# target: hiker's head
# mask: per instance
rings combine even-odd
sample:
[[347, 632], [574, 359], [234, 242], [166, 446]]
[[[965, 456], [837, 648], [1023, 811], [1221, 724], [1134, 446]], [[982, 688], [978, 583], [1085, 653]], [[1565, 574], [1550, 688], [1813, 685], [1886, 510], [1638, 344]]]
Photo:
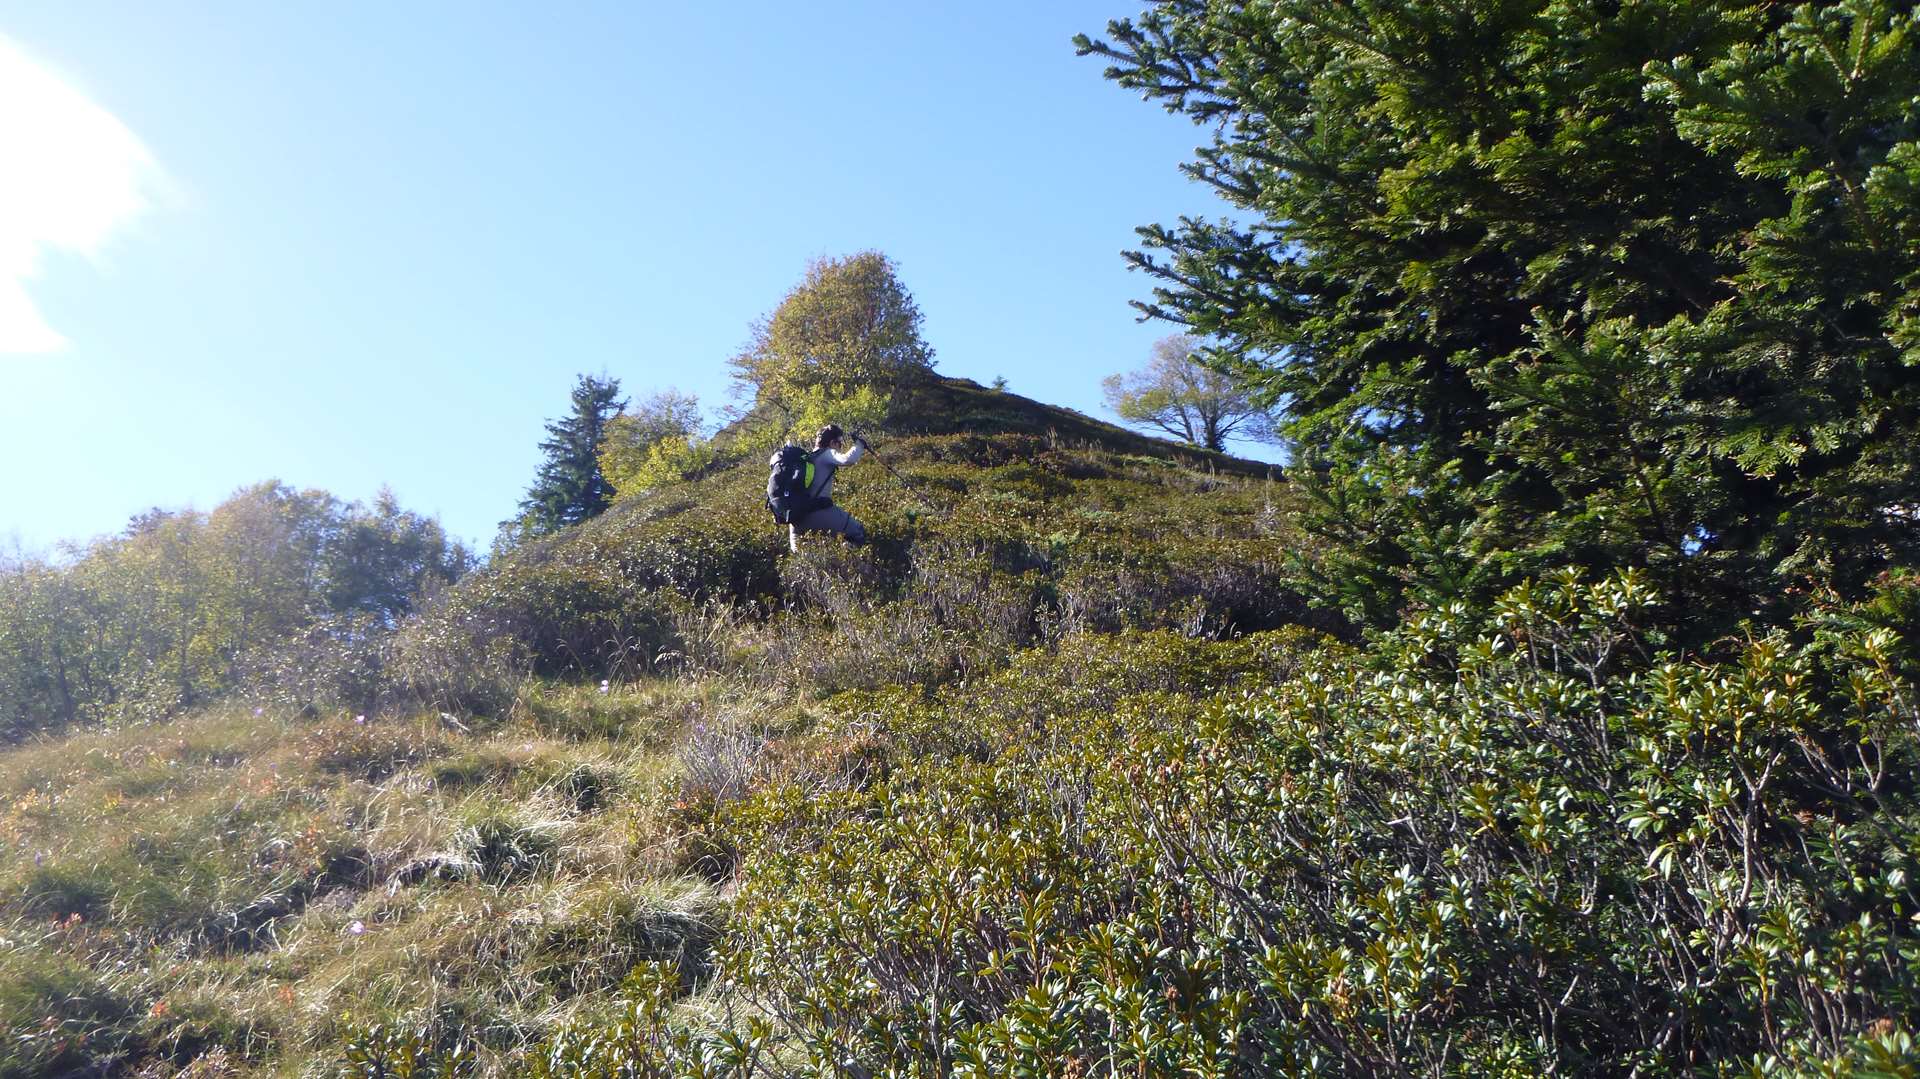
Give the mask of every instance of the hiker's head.
[[819, 430], [814, 446], [815, 450], [835, 448], [840, 444], [844, 433], [841, 427], [835, 424], [829, 424]]

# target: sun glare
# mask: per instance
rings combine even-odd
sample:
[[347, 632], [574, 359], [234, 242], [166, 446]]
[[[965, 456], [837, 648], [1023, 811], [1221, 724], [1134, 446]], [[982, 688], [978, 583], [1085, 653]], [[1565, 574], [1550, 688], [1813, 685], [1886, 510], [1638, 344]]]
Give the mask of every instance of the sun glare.
[[5, 38], [0, 38], [0, 155], [8, 163], [0, 171], [0, 355], [59, 351], [68, 340], [41, 315], [27, 289], [46, 253], [59, 250], [96, 258], [111, 235], [149, 206], [148, 191], [157, 173], [153, 159], [138, 138], [120, 121]]

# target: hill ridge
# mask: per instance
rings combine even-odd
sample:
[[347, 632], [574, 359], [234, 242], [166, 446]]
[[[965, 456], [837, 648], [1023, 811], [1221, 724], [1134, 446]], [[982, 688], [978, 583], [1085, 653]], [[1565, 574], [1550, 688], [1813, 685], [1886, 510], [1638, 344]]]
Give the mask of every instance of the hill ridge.
[[[905, 436], [1027, 434], [1095, 444], [1111, 450], [1189, 461], [1196, 467], [1210, 467], [1240, 475], [1280, 477], [1281, 465], [1240, 457], [1133, 430], [1062, 405], [1052, 404], [1005, 389], [996, 389], [967, 378], [934, 373], [906, 393], [913, 419], [890, 422], [887, 433]], [[771, 409], [753, 409], [725, 426], [715, 436], [716, 443], [731, 443], [747, 432], [778, 421]]]

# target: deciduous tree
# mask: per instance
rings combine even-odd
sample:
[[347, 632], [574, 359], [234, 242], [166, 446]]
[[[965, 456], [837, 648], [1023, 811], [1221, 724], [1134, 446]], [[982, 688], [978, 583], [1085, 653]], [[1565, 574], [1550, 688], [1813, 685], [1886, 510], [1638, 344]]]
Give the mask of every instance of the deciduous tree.
[[473, 566], [473, 557], [463, 544], [448, 537], [438, 520], [404, 509], [391, 489], [382, 488], [369, 507], [351, 503], [340, 511], [318, 565], [322, 601], [329, 614], [368, 614], [390, 627], [428, 597], [464, 575]]
[[0, 566], [0, 742], [87, 722], [155, 719], [234, 690], [271, 654], [295, 638], [337, 639], [336, 628], [360, 635], [388, 629], [424, 597], [463, 574], [473, 561], [461, 545], [448, 539], [437, 522], [406, 511], [384, 490], [371, 508], [271, 481], [244, 488], [208, 513], [157, 510], [137, 516], [123, 534], [64, 549], [60, 559], [15, 557]]
[[599, 451], [600, 471], [617, 495], [642, 489], [674, 469], [658, 467], [664, 459], [690, 455], [702, 424], [702, 414], [696, 397], [671, 388], [652, 394], [608, 421]]
[[1230, 436], [1265, 441], [1274, 437], [1271, 409], [1256, 402], [1253, 394], [1241, 380], [1201, 363], [1196, 355], [1198, 341], [1189, 335], [1173, 335], [1156, 342], [1146, 368], [1110, 376], [1102, 382], [1106, 406], [1130, 424], [1161, 431], [1196, 447], [1221, 452]]
[[810, 264], [805, 277], [772, 313], [755, 325], [750, 346], [732, 361], [736, 379], [759, 400], [782, 401], [799, 391], [817, 387], [839, 397], [865, 386], [885, 394], [910, 385], [933, 368], [933, 351], [920, 337], [922, 316], [912, 296], [898, 278], [896, 265], [882, 253], [869, 251], [838, 259], [819, 259]]

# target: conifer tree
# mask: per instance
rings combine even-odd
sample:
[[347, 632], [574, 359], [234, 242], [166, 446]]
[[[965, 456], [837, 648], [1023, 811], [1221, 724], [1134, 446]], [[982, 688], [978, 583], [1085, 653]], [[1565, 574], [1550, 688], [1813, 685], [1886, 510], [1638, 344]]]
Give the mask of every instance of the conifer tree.
[[1559, 566], [1643, 566], [1713, 633], [1752, 613], [1779, 618], [1808, 590], [1859, 594], [1881, 569], [1920, 558], [1920, 185], [1920, 40], [1912, 8], [1874, 0], [1775, 5], [1689, 0], [1486, 3], [1169, 0], [1077, 47], [1111, 61], [1107, 76], [1210, 128], [1214, 138], [1185, 169], [1242, 210], [1242, 220], [1146, 227], [1132, 263], [1159, 282], [1144, 311], [1225, 343], [1237, 358], [1260, 365], [1264, 398], [1282, 405], [1316, 506], [1300, 568], [1324, 600], [1375, 621], [1456, 597], [1482, 603], [1511, 580]]
[[619, 380], [582, 375], [571, 393], [569, 414], [546, 424], [547, 438], [539, 445], [546, 457], [520, 506], [522, 514], [517, 522], [508, 522], [527, 535], [544, 535], [591, 518], [604, 511], [611, 502], [612, 492], [600, 469], [598, 454], [608, 421], [625, 409], [627, 402], [619, 398]]

